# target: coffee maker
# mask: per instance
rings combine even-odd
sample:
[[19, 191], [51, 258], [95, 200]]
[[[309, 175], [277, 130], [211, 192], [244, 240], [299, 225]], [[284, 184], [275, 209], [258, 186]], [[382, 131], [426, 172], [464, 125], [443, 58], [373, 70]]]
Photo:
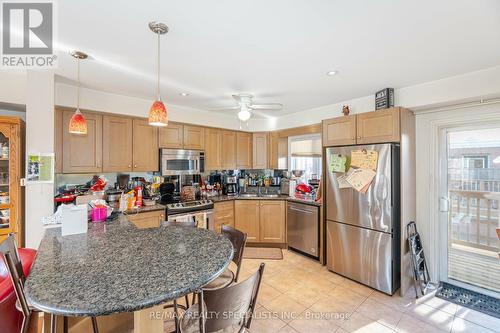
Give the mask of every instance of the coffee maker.
[[228, 175], [226, 176], [225, 187], [225, 191], [228, 196], [233, 196], [238, 194], [237, 185], [237, 176], [233, 175]]

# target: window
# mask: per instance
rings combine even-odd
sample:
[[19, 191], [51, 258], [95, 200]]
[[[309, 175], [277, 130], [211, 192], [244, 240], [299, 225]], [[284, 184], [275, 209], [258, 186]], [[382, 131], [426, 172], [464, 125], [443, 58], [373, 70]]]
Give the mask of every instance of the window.
[[471, 156], [465, 155], [463, 156], [462, 157], [462, 162], [463, 168], [470, 169], [487, 168], [488, 166], [488, 157], [487, 155], [479, 156]]
[[322, 160], [321, 156], [291, 156], [291, 170], [304, 170], [303, 176], [301, 177], [304, 182], [312, 178], [312, 175], [316, 175], [319, 180], [322, 173]]
[[303, 170], [305, 174], [300, 178], [305, 182], [314, 177], [319, 179], [322, 172], [322, 160], [321, 153], [322, 149], [321, 144], [321, 137], [318, 133], [317, 135], [310, 135], [290, 137], [289, 140], [290, 164], [290, 170]]

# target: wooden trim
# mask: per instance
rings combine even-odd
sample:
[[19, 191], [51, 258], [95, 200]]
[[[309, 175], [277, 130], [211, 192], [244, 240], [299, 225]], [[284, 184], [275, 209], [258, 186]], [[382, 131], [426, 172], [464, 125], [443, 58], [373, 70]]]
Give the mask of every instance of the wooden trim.
[[316, 123], [318, 124], [315, 124], [304, 126], [286, 129], [280, 130], [277, 131], [279, 135], [279, 137], [286, 137], [303, 135], [312, 134], [319, 134], [322, 132], [322, 128], [321, 123]]

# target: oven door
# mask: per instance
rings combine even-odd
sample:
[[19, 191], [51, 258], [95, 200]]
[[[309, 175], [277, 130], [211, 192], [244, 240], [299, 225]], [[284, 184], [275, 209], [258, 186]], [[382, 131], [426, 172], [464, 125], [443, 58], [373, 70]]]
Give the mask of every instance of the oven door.
[[175, 150], [163, 149], [161, 156], [161, 171], [163, 176], [171, 175], [192, 174], [198, 174], [203, 172], [203, 167], [202, 163], [203, 157], [203, 153], [197, 151], [181, 150]]
[[168, 216], [168, 221], [187, 222], [196, 221], [198, 228], [208, 229], [210, 230], [214, 230], [213, 212], [212, 208], [208, 210], [204, 210], [195, 212], [186, 213], [182, 213]]

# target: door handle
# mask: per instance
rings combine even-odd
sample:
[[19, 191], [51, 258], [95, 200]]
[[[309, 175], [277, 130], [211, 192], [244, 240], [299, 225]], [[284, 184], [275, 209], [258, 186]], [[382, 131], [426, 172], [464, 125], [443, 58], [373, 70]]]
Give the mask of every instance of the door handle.
[[291, 211], [292, 210], [300, 212], [302, 212], [310, 214], [314, 214], [314, 211], [306, 210], [293, 207], [289, 207]]
[[444, 196], [442, 196], [439, 200], [439, 206], [440, 212], [448, 212], [449, 210], [449, 204], [450, 206], [449, 198]]

